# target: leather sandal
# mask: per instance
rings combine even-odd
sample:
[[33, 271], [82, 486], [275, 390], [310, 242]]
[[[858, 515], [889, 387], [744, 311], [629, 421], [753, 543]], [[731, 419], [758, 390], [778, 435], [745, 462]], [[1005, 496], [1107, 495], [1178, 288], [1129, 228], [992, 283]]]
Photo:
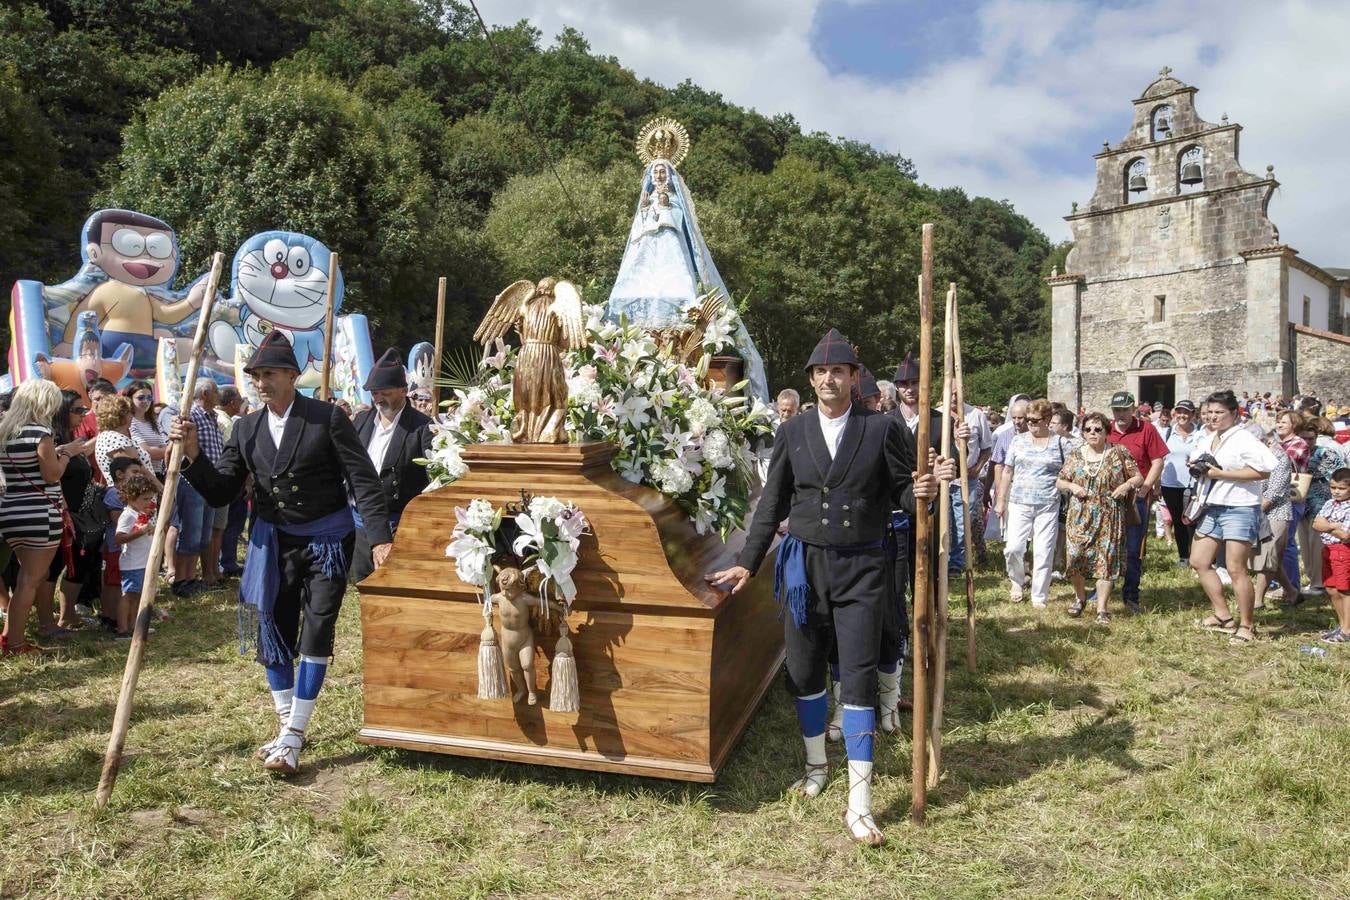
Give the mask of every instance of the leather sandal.
[[1224, 619], [1214, 615], [1210, 615], [1204, 619], [1196, 621], [1195, 625], [1203, 630], [1232, 635], [1235, 630], [1235, 621], [1231, 618]]
[[[803, 777], [792, 784], [791, 789], [800, 796], [810, 798], [817, 796], [824, 791], [829, 770], [828, 763], [816, 765], [807, 763], [805, 767], [805, 773]], [[812, 784], [819, 784], [819, 789], [814, 793], [809, 793], [808, 786]]]
[[287, 727], [277, 739], [270, 754], [264, 763], [264, 769], [286, 776], [293, 776], [299, 772], [299, 755], [305, 744], [304, 732]]
[[[884, 835], [876, 825], [871, 815], [860, 815], [847, 809], [843, 812], [843, 821], [850, 838], [856, 843], [875, 848], [881, 847], [884, 843]], [[868, 831], [865, 835], [860, 836], [855, 829], [855, 825], [860, 825]]]

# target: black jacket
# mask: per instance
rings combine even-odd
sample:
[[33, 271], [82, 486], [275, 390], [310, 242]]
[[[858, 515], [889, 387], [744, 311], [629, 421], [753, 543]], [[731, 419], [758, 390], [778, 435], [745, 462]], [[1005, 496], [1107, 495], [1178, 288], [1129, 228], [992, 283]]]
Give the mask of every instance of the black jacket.
[[[930, 447], [940, 455], [944, 455], [941, 448], [942, 425], [942, 412], [930, 408], [930, 420], [929, 439]], [[894, 418], [911, 437], [914, 443], [917, 444], [917, 430], [910, 429], [898, 405], [897, 407], [884, 414]]]
[[[427, 487], [429, 480], [426, 466], [415, 462], [419, 458], [425, 459], [430, 456], [431, 446], [430, 418], [414, 408], [411, 403], [406, 402], [395, 422], [389, 445], [377, 470], [390, 516], [398, 518], [409, 501]], [[369, 447], [378, 417], [378, 410], [372, 409], [358, 414], [352, 423], [363, 447]]]
[[774, 449], [764, 487], [738, 564], [756, 572], [771, 544], [778, 525], [786, 516], [790, 533], [806, 543], [822, 546], [848, 546], [882, 540], [893, 508], [914, 512], [912, 473], [915, 466], [915, 441], [901, 423], [854, 403], [835, 457], [831, 460], [815, 409], [786, 421], [775, 435]]
[[348, 505], [348, 487], [365, 524], [372, 546], [391, 541], [388, 512], [378, 477], [350, 421], [337, 406], [297, 394], [278, 449], [273, 443], [264, 408], [242, 417], [235, 425], [219, 462], [213, 465], [201, 452], [182, 473], [211, 506], [225, 506], [237, 497], [249, 473], [253, 475], [252, 499], [256, 514], [275, 525], [302, 524], [319, 519]]

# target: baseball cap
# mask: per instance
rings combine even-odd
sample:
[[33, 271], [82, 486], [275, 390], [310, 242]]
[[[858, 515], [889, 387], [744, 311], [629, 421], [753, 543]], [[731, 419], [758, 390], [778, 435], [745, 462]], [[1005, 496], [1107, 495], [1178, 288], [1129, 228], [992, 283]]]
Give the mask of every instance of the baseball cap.
[[1173, 406], [1173, 410], [1179, 410], [1194, 414], [1198, 411], [1196, 407], [1189, 399], [1184, 399], [1179, 401]]
[[1113, 394], [1110, 403], [1110, 407], [1114, 409], [1121, 408], [1133, 407], [1137, 404], [1134, 395], [1127, 391], [1120, 391]]

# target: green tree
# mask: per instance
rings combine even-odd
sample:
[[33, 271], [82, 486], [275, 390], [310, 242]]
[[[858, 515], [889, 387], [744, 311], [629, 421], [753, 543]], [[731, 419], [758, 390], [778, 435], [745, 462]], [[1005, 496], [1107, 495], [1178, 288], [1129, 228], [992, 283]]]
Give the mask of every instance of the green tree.
[[339, 83], [318, 76], [237, 72], [224, 67], [212, 69], [185, 85], [165, 92], [128, 127], [114, 182], [99, 201], [139, 209], [162, 217], [178, 230], [187, 275], [203, 270], [212, 251], [233, 252], [250, 234], [279, 228], [312, 235], [341, 253], [346, 282], [346, 310], [364, 312], [394, 338], [417, 333], [422, 321], [409, 315], [406, 298], [429, 294], [431, 247], [437, 246], [430, 179], [419, 167], [414, 146], [390, 130], [371, 107]]

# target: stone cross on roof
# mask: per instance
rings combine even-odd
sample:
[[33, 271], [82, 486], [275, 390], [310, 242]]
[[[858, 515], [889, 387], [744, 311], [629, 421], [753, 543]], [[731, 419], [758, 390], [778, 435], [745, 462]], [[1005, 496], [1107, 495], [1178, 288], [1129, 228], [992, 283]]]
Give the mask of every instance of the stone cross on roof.
[[1164, 78], [1169, 76], [1173, 70], [1168, 66], [1164, 65], [1159, 71], [1159, 75]]

